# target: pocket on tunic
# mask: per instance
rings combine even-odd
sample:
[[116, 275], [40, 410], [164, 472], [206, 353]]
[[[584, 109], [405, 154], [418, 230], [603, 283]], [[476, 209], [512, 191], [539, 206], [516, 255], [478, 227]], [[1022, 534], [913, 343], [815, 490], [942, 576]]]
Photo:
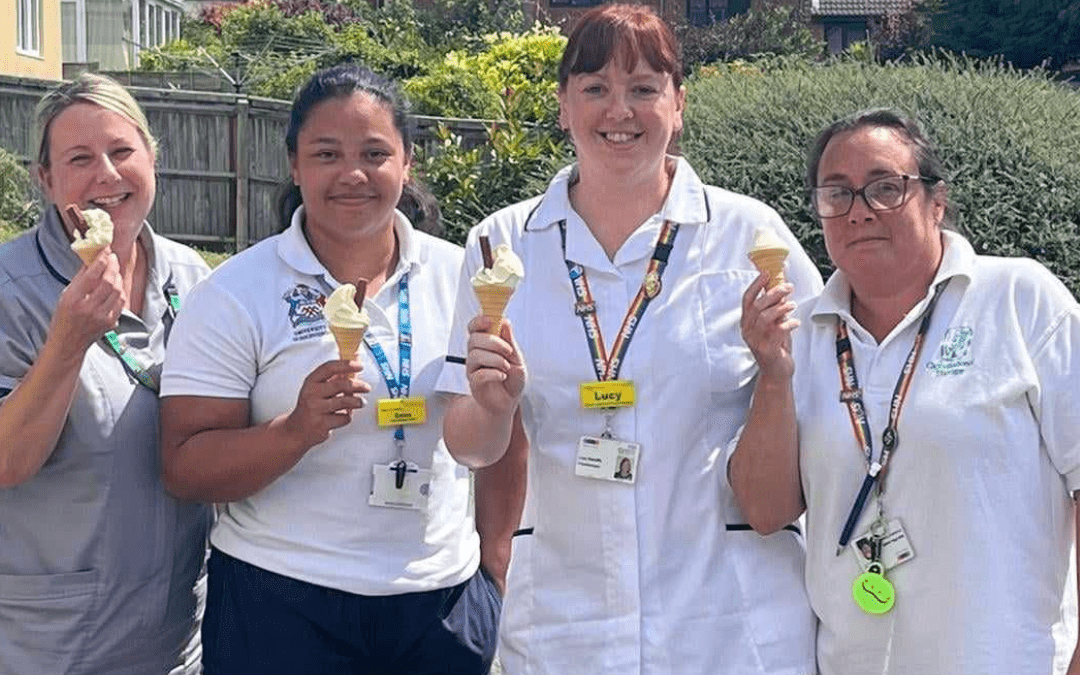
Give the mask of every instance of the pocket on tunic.
[[11, 672], [66, 672], [71, 664], [81, 658], [92, 607], [98, 588], [98, 570], [85, 570], [69, 573], [38, 575], [0, 575], [0, 652], [6, 665], [11, 667]]

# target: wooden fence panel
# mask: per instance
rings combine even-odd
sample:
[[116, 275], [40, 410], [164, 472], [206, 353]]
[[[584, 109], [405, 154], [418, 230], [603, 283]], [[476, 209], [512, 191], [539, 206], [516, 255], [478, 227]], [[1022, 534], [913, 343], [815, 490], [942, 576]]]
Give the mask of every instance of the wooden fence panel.
[[[280, 185], [290, 177], [284, 142], [290, 111], [289, 102], [245, 97], [237, 94], [128, 87], [145, 111], [151, 128], [159, 143], [157, 193], [149, 219], [158, 233], [193, 244], [222, 243], [243, 247], [280, 231], [281, 225], [276, 203]], [[0, 76], [0, 146], [15, 154], [28, 166], [33, 140], [33, 110], [39, 98], [57, 82]], [[487, 121], [417, 117], [416, 145], [429, 151], [436, 146], [436, 126], [448, 125], [467, 148], [486, 142]]]

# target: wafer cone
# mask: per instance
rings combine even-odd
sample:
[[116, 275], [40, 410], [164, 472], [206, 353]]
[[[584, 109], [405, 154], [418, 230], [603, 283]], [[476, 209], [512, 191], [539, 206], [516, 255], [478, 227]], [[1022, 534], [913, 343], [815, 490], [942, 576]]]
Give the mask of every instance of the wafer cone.
[[499, 333], [505, 307], [514, 291], [511, 286], [502, 286], [491, 285], [473, 288], [481, 305], [483, 315], [491, 318], [493, 323], [488, 332], [495, 335]]
[[338, 348], [339, 357], [344, 360], [353, 360], [356, 356], [359, 346], [366, 332], [366, 328], [359, 328], [340, 326], [335, 326], [331, 324], [329, 328], [332, 333]]
[[770, 277], [767, 283], [766, 291], [785, 281], [783, 266], [788, 254], [787, 248], [775, 248], [766, 248], [749, 251], [748, 256], [755, 266], [761, 271], [767, 272]]
[[88, 246], [86, 247], [82, 247], [74, 248], [74, 250], [79, 257], [83, 261], [84, 265], [90, 265], [100, 251], [106, 247], [104, 246]]

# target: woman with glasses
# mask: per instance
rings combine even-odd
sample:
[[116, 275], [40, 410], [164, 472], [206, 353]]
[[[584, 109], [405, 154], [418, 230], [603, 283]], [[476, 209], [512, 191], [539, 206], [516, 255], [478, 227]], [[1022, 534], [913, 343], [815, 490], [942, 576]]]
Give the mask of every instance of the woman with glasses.
[[[818, 661], [821, 675], [877, 673], [975, 675], [994, 673], [1044, 675], [1067, 664], [1076, 637], [1065, 630], [1062, 611], [1075, 519], [1071, 493], [1080, 487], [1080, 407], [1075, 374], [1080, 361], [1080, 308], [1063, 284], [1034, 260], [982, 257], [955, 231], [942, 164], [916, 122], [890, 110], [871, 110], [837, 121], [820, 134], [810, 153], [806, 181], [836, 270], [819, 298], [794, 310], [783, 287], [767, 291], [762, 277], [749, 286], [743, 300], [742, 332], [758, 363], [759, 374], [747, 423], [729, 461], [729, 476], [737, 498], [755, 529], [770, 533], [806, 511], [808, 533], [806, 581], [811, 604], [819, 618]], [[869, 542], [868, 557], [858, 544]]]

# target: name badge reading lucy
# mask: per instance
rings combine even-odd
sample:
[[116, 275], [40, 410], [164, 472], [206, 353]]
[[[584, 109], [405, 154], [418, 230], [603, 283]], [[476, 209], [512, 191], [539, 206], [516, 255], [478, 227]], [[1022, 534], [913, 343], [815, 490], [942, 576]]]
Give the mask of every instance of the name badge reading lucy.
[[635, 394], [633, 382], [626, 380], [610, 380], [612, 381], [586, 382], [580, 384], [580, 393], [582, 406], [587, 409], [632, 407], [635, 402]]
[[380, 399], [377, 402], [377, 422], [380, 427], [416, 424], [423, 424], [426, 420], [426, 402], [424, 397], [410, 397], [406, 398]]

